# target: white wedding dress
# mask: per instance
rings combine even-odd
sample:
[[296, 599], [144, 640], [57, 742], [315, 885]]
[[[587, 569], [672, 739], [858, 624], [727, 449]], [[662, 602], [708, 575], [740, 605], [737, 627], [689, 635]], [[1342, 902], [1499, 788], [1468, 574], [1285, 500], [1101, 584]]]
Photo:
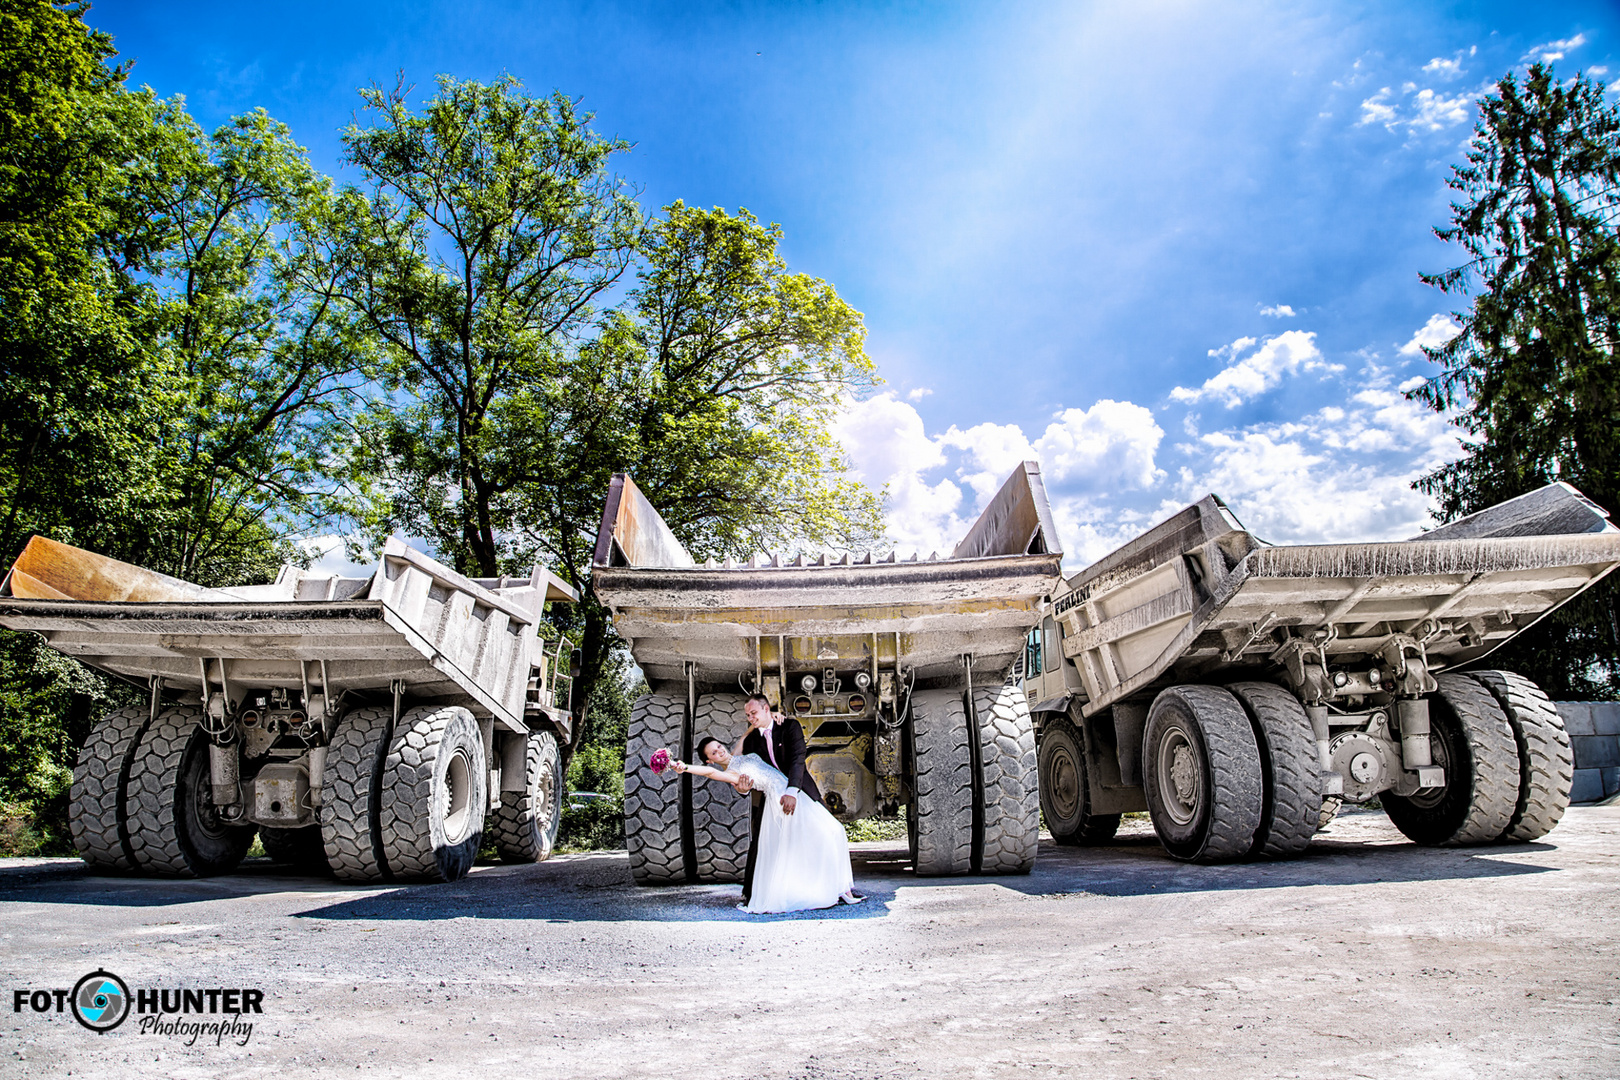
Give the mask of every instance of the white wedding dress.
[[854, 885], [845, 829], [822, 804], [804, 795], [798, 797], [793, 815], [784, 814], [779, 801], [789, 785], [785, 775], [753, 753], [733, 756], [729, 771], [748, 776], [765, 796], [765, 811], [762, 820], [750, 903], [742, 910], [752, 913], [778, 913], [830, 907]]

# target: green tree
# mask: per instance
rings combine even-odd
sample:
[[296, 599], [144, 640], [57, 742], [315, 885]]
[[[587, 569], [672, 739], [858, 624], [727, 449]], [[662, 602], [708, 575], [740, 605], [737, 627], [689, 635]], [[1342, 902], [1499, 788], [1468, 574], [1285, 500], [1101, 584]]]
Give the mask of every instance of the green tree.
[[[205, 137], [179, 101], [127, 90], [109, 38], [84, 25], [85, 5], [0, 0], [0, 550], [8, 565], [31, 533], [40, 533], [211, 585], [265, 580], [288, 551], [278, 529], [317, 513], [343, 394], [357, 381], [364, 343], [307, 284], [322, 277], [320, 231], [331, 192], [281, 126], [257, 112]], [[120, 687], [20, 635], [0, 630], [0, 801], [20, 807], [37, 839], [59, 851], [65, 842], [65, 779], [91, 716], [123, 701]]]
[[128, 538], [127, 524], [163, 490], [152, 457], [165, 376], [140, 337], [149, 295], [139, 276], [162, 241], [163, 226], [145, 216], [139, 195], [148, 166], [167, 140], [153, 96], [123, 90], [124, 71], [110, 66], [111, 39], [83, 25], [84, 4], [60, 6], [40, 0], [0, 0], [0, 358], [0, 548], [8, 562], [31, 532], [41, 531], [116, 551]]
[[489, 468], [501, 438], [489, 425], [489, 413], [520, 384], [549, 377], [570, 335], [589, 324], [595, 299], [617, 282], [629, 263], [640, 222], [639, 208], [608, 162], [629, 144], [597, 136], [569, 97], [531, 97], [509, 76], [489, 85], [440, 77], [437, 95], [415, 113], [403, 87], [362, 91], [373, 127], [351, 126], [346, 136], [349, 158], [366, 176], [371, 198], [350, 200], [349, 247], [333, 294], [361, 313], [384, 350], [386, 386], [392, 395], [369, 414], [362, 471], [380, 477], [393, 505], [383, 525], [401, 527], [426, 538], [462, 571], [486, 577], [518, 568], [512, 544], [507, 479]]
[[[1418, 480], [1417, 487], [1438, 499], [1441, 520], [1454, 519], [1556, 480], [1568, 481], [1614, 516], [1620, 509], [1620, 317], [1620, 108], [1607, 100], [1604, 86], [1580, 75], [1561, 84], [1547, 66], [1536, 64], [1521, 81], [1509, 73], [1484, 100], [1465, 165], [1455, 167], [1447, 183], [1463, 197], [1453, 205], [1452, 221], [1435, 235], [1464, 249], [1467, 262], [1421, 279], [1451, 295], [1474, 295], [1470, 308], [1454, 313], [1463, 331], [1443, 347], [1425, 350], [1442, 370], [1411, 395], [1438, 411], [1451, 412], [1467, 435], [1464, 456]], [[1620, 629], [1615, 622], [1616, 589], [1604, 582], [1492, 658], [1491, 663], [1517, 667], [1556, 696], [1613, 696], [1620, 691]]]
[[205, 583], [263, 578], [290, 553], [279, 539], [289, 527], [306, 526], [328, 514], [357, 395], [374, 351], [354, 313], [331, 299], [334, 279], [341, 271], [329, 258], [334, 195], [330, 181], [316, 173], [286, 127], [258, 110], [205, 135], [174, 102], [165, 107], [162, 120], [176, 135], [171, 153], [155, 163], [148, 201], [151, 216], [168, 224], [166, 248], [154, 254], [147, 275], [154, 292], [150, 334], [174, 375], [159, 440], [168, 498], [131, 560]]
[[676, 202], [645, 232], [637, 281], [624, 308], [606, 313], [596, 335], [555, 368], [500, 403], [493, 416], [503, 455], [492, 463], [513, 495], [513, 524], [539, 554], [582, 592], [573, 627], [584, 653], [574, 706], [583, 716], [582, 741], [591, 738], [589, 704], [608, 657], [619, 644], [604, 610], [590, 593], [591, 562], [605, 494], [613, 472], [629, 472], [695, 558], [724, 557], [805, 544], [848, 549], [874, 544], [882, 534], [878, 496], [848, 478], [841, 449], [829, 429], [840, 404], [875, 381], [861, 315], [824, 281], [790, 271], [778, 251], [781, 229], [760, 224], [748, 211], [702, 210]]

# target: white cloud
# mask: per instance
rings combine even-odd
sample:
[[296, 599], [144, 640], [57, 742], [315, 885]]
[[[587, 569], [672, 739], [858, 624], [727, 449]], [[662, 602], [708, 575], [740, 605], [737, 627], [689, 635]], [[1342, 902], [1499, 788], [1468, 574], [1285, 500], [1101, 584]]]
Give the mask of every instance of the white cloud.
[[[1088, 563], [1140, 531], [1141, 513], [1112, 505], [1113, 494], [1146, 489], [1165, 479], [1154, 458], [1164, 433], [1148, 409], [1130, 402], [1100, 400], [1087, 409], [1062, 409], [1033, 443], [1017, 424], [984, 423], [930, 437], [917, 410], [890, 392], [848, 406], [833, 428], [861, 481], [876, 489], [888, 489], [887, 530], [903, 557], [913, 551], [947, 553], [965, 532], [975, 514], [1023, 460], [1040, 460], [1061, 541], [1067, 544], [1071, 567]], [[955, 478], [937, 475], [955, 464]]]
[[956, 448], [965, 452], [965, 463], [958, 475], [972, 487], [981, 503], [989, 498], [1018, 464], [1025, 460], [1038, 458], [1038, 454], [1019, 426], [982, 423], [965, 430], [953, 426], [937, 439], [940, 446]]
[[1401, 355], [1415, 357], [1423, 355], [1422, 351], [1423, 347], [1438, 348], [1444, 345], [1462, 331], [1462, 327], [1453, 321], [1450, 315], [1437, 313], [1429, 318], [1425, 325], [1417, 330], [1408, 342], [1400, 346], [1398, 351]]
[[1263, 316], [1279, 318], [1293, 317], [1297, 314], [1291, 306], [1283, 304], [1278, 304], [1261, 308], [1260, 313]]
[[[1382, 378], [1378, 384], [1347, 394], [1341, 403], [1325, 406], [1298, 422], [1261, 425], [1206, 434], [1179, 473], [1176, 491], [1183, 502], [1212, 491], [1222, 496], [1249, 530], [1278, 543], [1322, 543], [1397, 539], [1416, 534], [1430, 520], [1428, 499], [1410, 486], [1416, 478], [1460, 454], [1457, 430], [1441, 415], [1403, 395], [1411, 380], [1394, 389]], [[1176, 509], [1177, 500], [1164, 500], [1160, 513]]]
[[1459, 77], [1462, 73], [1460, 58], [1447, 59], [1436, 57], [1422, 67], [1423, 71], [1440, 78], [1453, 79]]
[[[1398, 95], [1386, 86], [1360, 104], [1362, 112], [1356, 126], [1379, 123], [1392, 133], [1403, 128], [1410, 134], [1438, 132], [1469, 120], [1474, 100], [1467, 92], [1452, 98], [1412, 82], [1405, 82]], [[1435, 59], [1423, 68], [1448, 79], [1460, 72], [1460, 61], [1446, 61]], [[1405, 115], [1396, 99], [1403, 95], [1409, 97]], [[1455, 72], [1444, 65], [1456, 65]]]
[[854, 402], [833, 424], [833, 432], [848, 453], [854, 475], [874, 490], [886, 490], [888, 498], [888, 532], [898, 545], [926, 553], [936, 550], [947, 551], [961, 532], [954, 512], [963, 498], [961, 489], [947, 478], [931, 484], [921, 475], [947, 463], [938, 443], [927, 436], [919, 413], [888, 391], [862, 402]]
[[1522, 58], [1526, 61], [1537, 61], [1548, 63], [1564, 59], [1567, 53], [1585, 44], [1586, 39], [1583, 33], [1578, 33], [1570, 39], [1557, 40], [1534, 46]]
[[1174, 401], [1190, 403], [1213, 398], [1232, 408], [1278, 385], [1284, 376], [1312, 370], [1339, 371], [1343, 365], [1328, 364], [1316, 346], [1314, 332], [1289, 331], [1264, 341], [1257, 350], [1241, 359], [1235, 359], [1255, 344], [1255, 338], [1241, 338], [1222, 349], [1211, 350], [1209, 355], [1236, 360], [1196, 389], [1177, 386], [1169, 394]]
[[[1429, 521], [1429, 500], [1411, 487], [1413, 480], [1461, 454], [1457, 430], [1442, 416], [1404, 394], [1422, 381], [1393, 366], [1366, 365], [1353, 375], [1323, 357], [1311, 332], [1293, 331], [1262, 339], [1242, 338], [1209, 353], [1223, 368], [1199, 389], [1176, 388], [1175, 401], [1244, 402], [1295, 373], [1321, 372], [1316, 409], [1285, 420], [1202, 432], [1196, 408], [1165, 416], [1129, 401], [1100, 400], [1085, 408], [1064, 408], [1049, 418], [1038, 435], [1018, 423], [987, 422], [931, 434], [915, 407], [894, 391], [849, 406], [835, 427], [860, 479], [888, 493], [888, 533], [901, 555], [949, 552], [991, 495], [1021, 460], [1037, 459], [1041, 464], [1068, 573], [1073, 573], [1144, 532], [1155, 521], [1209, 492], [1219, 493], [1251, 531], [1278, 543], [1319, 543], [1398, 539], [1418, 533]], [[1456, 329], [1439, 315], [1413, 338], [1444, 336]], [[1167, 447], [1164, 428], [1178, 422], [1185, 440]]]
[[1431, 89], [1425, 88], [1414, 96], [1412, 104], [1417, 114], [1407, 122], [1409, 129], [1434, 132], [1468, 121], [1472, 99], [1466, 94], [1449, 99], [1437, 94]]
[[1147, 489], [1165, 474], [1155, 465], [1155, 454], [1164, 434], [1148, 409], [1133, 403], [1103, 399], [1087, 410], [1072, 408], [1061, 411], [1033, 446], [1057, 485], [1062, 489], [1106, 492], [1122, 488]]
[[1373, 123], [1379, 123], [1392, 128], [1397, 121], [1396, 108], [1388, 102], [1391, 95], [1391, 89], [1385, 86], [1376, 94], [1361, 103], [1362, 114], [1357, 126]]
[[934, 392], [931, 388], [925, 387], [918, 387], [908, 392], [906, 396], [909, 400], [914, 402], [921, 401], [924, 397], [932, 395]]

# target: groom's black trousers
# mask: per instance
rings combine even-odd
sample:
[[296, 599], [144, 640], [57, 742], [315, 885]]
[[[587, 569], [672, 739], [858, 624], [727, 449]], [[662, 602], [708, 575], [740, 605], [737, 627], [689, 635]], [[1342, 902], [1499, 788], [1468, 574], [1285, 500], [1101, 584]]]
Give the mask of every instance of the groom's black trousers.
[[748, 903], [751, 896], [757, 858], [759, 837], [765, 809], [765, 793], [756, 789], [751, 796], [751, 822], [750, 841], [748, 850], [742, 896], [743, 903]]

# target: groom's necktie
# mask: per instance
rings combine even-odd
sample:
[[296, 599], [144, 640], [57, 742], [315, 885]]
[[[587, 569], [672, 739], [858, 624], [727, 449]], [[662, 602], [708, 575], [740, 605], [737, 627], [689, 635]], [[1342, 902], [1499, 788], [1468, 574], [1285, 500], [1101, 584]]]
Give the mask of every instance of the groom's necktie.
[[765, 744], [772, 766], [779, 769], [774, 753], [773, 736], [775, 726], [774, 722], [771, 727], [766, 729], [762, 732]]

